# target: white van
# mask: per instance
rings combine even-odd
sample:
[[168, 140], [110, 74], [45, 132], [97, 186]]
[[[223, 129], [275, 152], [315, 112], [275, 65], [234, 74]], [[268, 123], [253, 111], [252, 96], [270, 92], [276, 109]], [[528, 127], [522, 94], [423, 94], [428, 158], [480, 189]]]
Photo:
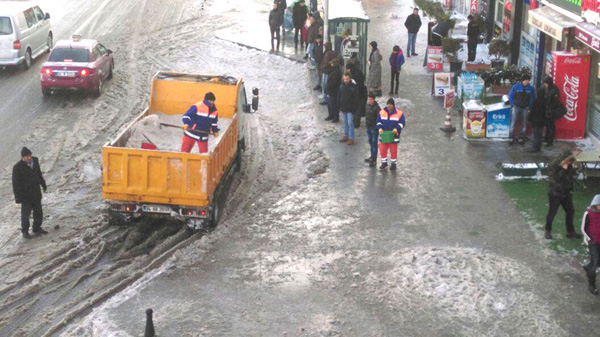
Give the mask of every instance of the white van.
[[53, 36], [50, 23], [50, 15], [42, 11], [39, 6], [28, 2], [6, 1], [0, 1], [0, 67], [15, 66], [22, 64], [26, 69], [31, 66], [32, 60], [52, 48], [53, 44]]

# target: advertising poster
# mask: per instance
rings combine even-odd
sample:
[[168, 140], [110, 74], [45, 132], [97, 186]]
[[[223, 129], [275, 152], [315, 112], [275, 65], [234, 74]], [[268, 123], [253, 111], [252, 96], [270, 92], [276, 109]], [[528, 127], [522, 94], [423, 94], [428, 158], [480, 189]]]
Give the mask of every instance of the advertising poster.
[[474, 101], [470, 101], [463, 104], [464, 109], [463, 122], [463, 128], [466, 138], [486, 138], [486, 114], [483, 106], [481, 103]]
[[583, 138], [585, 134], [586, 112], [590, 63], [590, 55], [573, 55], [567, 52], [552, 52], [553, 66], [553, 75], [554, 83], [558, 86], [560, 94], [560, 99], [567, 111], [564, 117], [560, 118], [556, 123], [556, 139], [579, 139]]
[[486, 120], [487, 124], [486, 131], [486, 138], [508, 138], [510, 134], [509, 133], [510, 124], [511, 108], [508, 106], [506, 106], [502, 103], [498, 103], [487, 107], [487, 116]]
[[444, 99], [444, 107], [447, 109], [449, 109], [453, 107], [455, 102], [455, 92], [452, 90], [450, 90], [445, 94]]
[[443, 58], [442, 47], [428, 46], [427, 49], [427, 69], [429, 70], [438, 71], [442, 71], [443, 69]]
[[433, 77], [433, 92], [434, 96], [439, 97], [445, 97], [446, 93], [452, 90], [452, 81], [453, 73], [435, 73]]

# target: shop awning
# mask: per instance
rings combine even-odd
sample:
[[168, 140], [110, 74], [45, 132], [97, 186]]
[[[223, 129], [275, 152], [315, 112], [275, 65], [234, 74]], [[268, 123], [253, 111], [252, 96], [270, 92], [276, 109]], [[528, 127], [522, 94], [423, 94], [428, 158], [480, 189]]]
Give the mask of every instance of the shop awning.
[[575, 37], [596, 51], [600, 53], [600, 28], [593, 24], [587, 22], [583, 22], [578, 24], [575, 28]]
[[367, 14], [362, 5], [362, 1], [352, 0], [329, 0], [329, 20], [347, 19], [350, 21], [360, 21], [369, 22], [370, 20]]
[[558, 12], [547, 6], [532, 10], [530, 10], [528, 23], [535, 27], [546, 34], [551, 36], [558, 41], [562, 41], [563, 31], [564, 29], [576, 26], [578, 22]]

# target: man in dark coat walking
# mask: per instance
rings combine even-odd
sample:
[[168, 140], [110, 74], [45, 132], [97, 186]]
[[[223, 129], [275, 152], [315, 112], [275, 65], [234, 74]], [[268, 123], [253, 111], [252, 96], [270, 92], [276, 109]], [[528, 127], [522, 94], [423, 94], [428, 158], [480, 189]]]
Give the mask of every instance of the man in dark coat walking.
[[468, 40], [467, 39], [468, 52], [468, 62], [474, 62], [476, 58], [476, 51], [479, 37], [480, 33], [480, 29], [478, 24], [472, 15], [469, 15], [467, 18], [469, 22], [467, 28], [467, 34]]
[[417, 56], [415, 48], [416, 42], [416, 37], [422, 23], [419, 15], [418, 14], [418, 9], [414, 7], [413, 13], [407, 17], [405, 22], [405, 26], [408, 32], [408, 40], [406, 52], [407, 57], [413, 56]]
[[[279, 8], [278, 7], [278, 1], [274, 1], [273, 5], [273, 9], [271, 11], [269, 15], [269, 23], [271, 35], [271, 52], [279, 51], [280, 47], [280, 31], [279, 27], [283, 24], [283, 17]], [[277, 39], [277, 45], [275, 50], [274, 40]]]
[[317, 79], [318, 81], [317, 86], [314, 87], [313, 90], [320, 91], [322, 90], [322, 79], [323, 75], [322, 68], [322, 64], [324, 56], [323, 41], [322, 35], [318, 34], [315, 40], [314, 52], [313, 51], [317, 73]]
[[300, 42], [301, 48], [304, 48], [304, 35], [303, 28], [305, 23], [307, 19], [308, 11], [304, 0], [300, 0], [299, 2], [294, 5], [292, 13], [293, 22], [295, 30], [295, 34], [294, 38], [296, 51], [298, 47], [298, 35], [301, 34]]
[[573, 166], [575, 161], [575, 157], [571, 151], [567, 150], [562, 153], [559, 157], [549, 164], [548, 168], [549, 176], [549, 210], [547, 215], [545, 237], [547, 239], [552, 239], [551, 233], [553, 220], [557, 213], [561, 204], [566, 214], [566, 238], [577, 239], [582, 238], [581, 234], [576, 233], [573, 224], [575, 209], [574, 210], [573, 198], [574, 180], [577, 174]]
[[13, 168], [12, 179], [13, 189], [16, 203], [21, 205], [21, 228], [23, 237], [27, 239], [30, 238], [29, 231], [30, 224], [29, 219], [33, 211], [33, 234], [47, 234], [47, 232], [41, 228], [43, 217], [42, 206], [41, 202], [42, 196], [40, 186], [46, 193], [47, 187], [41, 172], [38, 158], [32, 156], [32, 152], [24, 146], [21, 151], [21, 160], [15, 164]]

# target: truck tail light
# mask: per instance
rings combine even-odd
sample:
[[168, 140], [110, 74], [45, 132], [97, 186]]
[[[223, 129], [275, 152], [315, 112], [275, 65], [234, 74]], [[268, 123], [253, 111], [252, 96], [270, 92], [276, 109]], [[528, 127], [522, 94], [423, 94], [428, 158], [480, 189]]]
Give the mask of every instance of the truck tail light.
[[202, 211], [195, 209], [187, 209], [183, 208], [180, 213], [184, 216], [194, 216], [205, 217], [206, 215], [206, 211], [202, 210]]
[[15, 40], [13, 43], [13, 49], [16, 50], [20, 50], [21, 48], [21, 41], [19, 40]]
[[122, 212], [132, 212], [136, 211], [136, 205], [134, 204], [113, 204], [111, 208], [115, 211]]

